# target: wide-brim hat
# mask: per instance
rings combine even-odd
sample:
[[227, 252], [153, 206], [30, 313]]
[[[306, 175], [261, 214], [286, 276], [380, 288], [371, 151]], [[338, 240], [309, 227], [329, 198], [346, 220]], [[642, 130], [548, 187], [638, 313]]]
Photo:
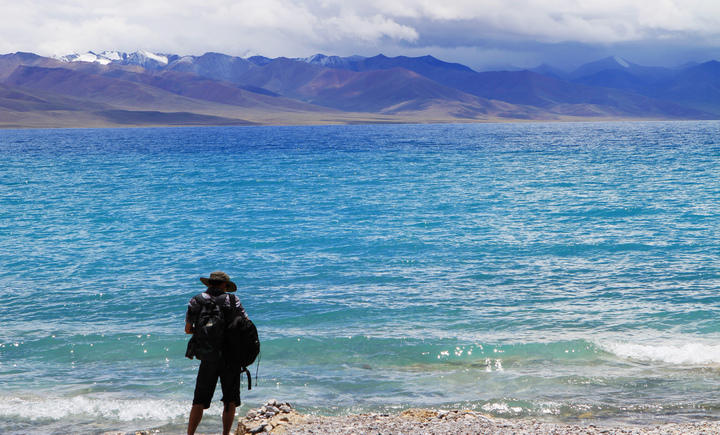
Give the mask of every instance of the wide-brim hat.
[[236, 292], [237, 288], [236, 284], [230, 280], [230, 278], [225, 272], [217, 271], [210, 274], [209, 278], [200, 277], [200, 281], [207, 286], [210, 287], [210, 281], [220, 281], [228, 283], [227, 292]]

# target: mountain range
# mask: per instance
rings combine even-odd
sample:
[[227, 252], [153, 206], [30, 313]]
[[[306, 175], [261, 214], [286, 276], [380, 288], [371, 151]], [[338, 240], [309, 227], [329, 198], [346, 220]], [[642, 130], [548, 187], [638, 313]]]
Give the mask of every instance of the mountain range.
[[546, 65], [530, 70], [477, 72], [462, 64], [444, 62], [431, 56], [417, 57], [356, 56], [346, 57], [318, 55], [307, 58], [268, 58], [254, 54], [238, 57], [212, 52], [197, 57], [143, 52], [128, 53], [114, 51], [47, 57], [22, 52], [0, 55], [0, 128], [224, 125], [283, 125], [306, 124], [534, 121], [617, 120], [689, 120], [720, 119], [720, 61], [666, 68], [640, 66], [615, 56], [595, 61], [568, 73]]

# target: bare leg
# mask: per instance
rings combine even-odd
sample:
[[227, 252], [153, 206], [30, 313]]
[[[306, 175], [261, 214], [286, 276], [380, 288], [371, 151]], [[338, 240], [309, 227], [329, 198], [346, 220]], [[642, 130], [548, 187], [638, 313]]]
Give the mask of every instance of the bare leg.
[[195, 431], [197, 428], [203, 416], [204, 408], [204, 404], [197, 404], [192, 406], [190, 414], [188, 427], [187, 434], [190, 435], [194, 435]]
[[222, 415], [223, 427], [223, 434], [228, 435], [232, 428], [235, 418], [236, 403], [231, 402], [226, 405], [224, 411]]

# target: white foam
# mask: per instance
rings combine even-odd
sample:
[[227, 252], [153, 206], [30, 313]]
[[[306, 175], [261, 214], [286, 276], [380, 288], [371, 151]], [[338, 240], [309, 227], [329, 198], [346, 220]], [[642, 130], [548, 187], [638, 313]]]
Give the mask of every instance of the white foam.
[[515, 407], [511, 406], [506, 403], [488, 403], [484, 405], [483, 404], [482, 409], [487, 412], [493, 412], [501, 414], [519, 414], [524, 410], [520, 407]]
[[27, 421], [48, 420], [56, 421], [74, 418], [95, 420], [100, 419], [121, 422], [154, 421], [166, 421], [181, 417], [186, 414], [190, 407], [189, 402], [146, 399], [105, 399], [80, 396], [69, 398], [55, 397], [22, 397], [0, 396], [0, 420], [23, 420]]
[[637, 344], [622, 342], [614, 342], [607, 344], [600, 344], [603, 348], [619, 357], [643, 361], [656, 361], [676, 365], [694, 365], [692, 366], [720, 364], [720, 345], [711, 345], [700, 343], [672, 344]]

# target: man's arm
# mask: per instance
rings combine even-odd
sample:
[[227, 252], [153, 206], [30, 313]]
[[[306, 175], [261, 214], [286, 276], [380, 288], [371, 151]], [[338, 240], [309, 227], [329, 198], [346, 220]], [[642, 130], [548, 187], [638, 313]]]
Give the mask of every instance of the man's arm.
[[198, 304], [197, 299], [198, 295], [189, 301], [185, 317], [185, 334], [194, 334], [194, 323], [197, 319], [197, 314], [200, 312], [201, 308]]

